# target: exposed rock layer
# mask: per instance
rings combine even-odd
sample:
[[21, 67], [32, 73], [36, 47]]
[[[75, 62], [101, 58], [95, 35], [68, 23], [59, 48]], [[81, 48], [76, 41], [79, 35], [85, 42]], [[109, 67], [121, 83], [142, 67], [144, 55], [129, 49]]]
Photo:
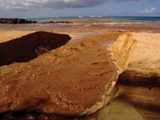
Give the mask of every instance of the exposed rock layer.
[[99, 109], [108, 103], [108, 97], [114, 87], [117, 80], [118, 74], [118, 69], [115, 63], [115, 60], [112, 59], [110, 53], [107, 49], [108, 46], [102, 43], [98, 42], [100, 40], [87, 40], [66, 45], [53, 51], [46, 53], [37, 57], [37, 58], [26, 63], [13, 63], [8, 66], [4, 66], [0, 68], [0, 98], [2, 98], [0, 101], [0, 113], [11, 111], [18, 111], [22, 110], [26, 112], [30, 112], [35, 111], [41, 112], [49, 114], [54, 113], [64, 115], [78, 115], [89, 114]]
[[149, 87], [147, 88], [152, 89], [152, 87], [160, 87], [160, 74], [158, 73], [143, 71], [127, 70], [125, 70], [119, 77], [119, 84], [127, 85], [140, 86]]
[[[137, 40], [138, 41], [134, 52], [127, 68], [122, 74], [120, 74], [118, 81], [118, 85], [120, 89], [120, 94], [128, 100], [135, 107], [137, 111], [145, 120], [156, 119], [160, 119], [160, 92], [160, 50], [159, 48], [160, 44], [159, 40], [160, 36], [160, 34], [152, 33], [133, 33], [133, 38]], [[121, 54], [117, 55], [116, 54], [117, 60], [121, 60], [117, 58], [121, 58]], [[122, 47], [123, 51], [127, 51], [127, 47]], [[128, 116], [128, 119], [130, 119], [130, 116]], [[121, 46], [120, 44], [116, 46]], [[115, 109], [117, 108], [113, 108], [111, 109]]]
[[113, 56], [117, 61], [118, 66], [122, 69], [123, 72], [126, 68], [127, 68], [130, 61], [131, 61], [132, 55], [134, 52], [136, 48], [137, 42], [139, 42], [135, 39], [134, 39], [132, 35], [128, 33], [124, 33], [126, 34], [121, 35], [113, 45], [112, 48]]

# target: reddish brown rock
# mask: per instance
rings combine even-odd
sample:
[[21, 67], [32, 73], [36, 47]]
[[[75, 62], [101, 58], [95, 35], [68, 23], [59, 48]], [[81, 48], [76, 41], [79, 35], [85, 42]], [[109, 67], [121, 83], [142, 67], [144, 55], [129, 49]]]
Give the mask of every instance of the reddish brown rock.
[[35, 59], [25, 63], [14, 63], [7, 66], [0, 67], [0, 113], [11, 111], [22, 111], [29, 112], [36, 111], [48, 114], [58, 114], [70, 116], [74, 116], [87, 114], [91, 114], [93, 113], [108, 103], [109, 99], [111, 99], [110, 95], [116, 83], [118, 75], [118, 69], [115, 63], [115, 60], [112, 59], [110, 53], [107, 49], [106, 50], [107, 46], [93, 41], [91, 40], [87, 40], [66, 45], [53, 51], [44, 54], [39, 56]]

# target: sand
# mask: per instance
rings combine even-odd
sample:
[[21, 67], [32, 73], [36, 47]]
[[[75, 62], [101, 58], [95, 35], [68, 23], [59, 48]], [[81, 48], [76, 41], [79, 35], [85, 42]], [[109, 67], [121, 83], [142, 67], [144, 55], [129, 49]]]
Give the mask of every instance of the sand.
[[14, 30], [10, 31], [0, 31], [0, 37], [1, 35], [0, 40], [1, 43], [4, 42], [14, 39], [18, 38], [23, 36], [34, 32], [35, 31], [17, 31]]
[[[149, 89], [148, 87], [139, 85], [135, 87], [136, 86], [126, 85], [120, 84], [119, 97], [115, 98], [111, 103], [111, 104], [105, 107], [99, 111], [96, 115], [88, 117], [82, 118], [76, 118], [79, 119], [84, 119], [91, 120], [89, 119], [97, 120], [95, 119], [102, 120], [114, 120], [112, 119], [121, 120], [129, 120], [127, 119], [134, 120], [141, 120], [146, 119], [144, 120], [155, 119], [160, 119], [160, 101], [158, 100], [160, 96], [160, 88], [156, 86], [156, 87]], [[131, 39], [137, 41], [136, 44], [136, 48], [135, 46], [134, 52], [131, 52], [132, 56], [129, 60], [130, 61], [127, 61], [129, 65], [123, 68], [124, 70], [128, 70], [128, 71], [132, 70], [144, 73], [155, 73], [160, 76], [160, 33], [156, 33], [136, 32], [132, 32], [128, 31], [130, 32], [125, 33], [131, 35]], [[70, 32], [62, 31], [57, 31], [57, 33], [63, 33], [68, 34], [73, 38], [68, 42], [70, 43], [74, 42], [79, 41], [82, 39], [86, 39], [92, 36], [96, 36], [99, 35], [99, 37], [95, 37], [95, 39], [101, 39], [102, 37], [101, 35], [105, 34], [105, 32], [120, 32], [124, 33], [121, 31], [86, 31], [88, 32], [80, 31], [68, 31]], [[0, 43], [2, 43], [13, 39], [18, 38], [27, 34], [35, 32], [36, 31], [22, 31], [15, 30], [11, 31], [0, 31]], [[160, 84], [160, 78], [158, 77], [157, 79]], [[122, 40], [126, 36], [121, 36]], [[114, 44], [110, 41], [110, 45]], [[115, 44], [118, 46], [119, 42]], [[141, 105], [138, 104], [140, 101]]]
[[155, 71], [160, 72], [160, 34], [158, 33], [147, 33], [141, 32], [143, 33], [132, 33], [133, 37], [134, 38], [139, 41], [138, 42], [137, 47], [133, 55], [133, 57], [129, 66], [130, 69], [137, 67], [137, 69], [147, 70], [151, 71]]

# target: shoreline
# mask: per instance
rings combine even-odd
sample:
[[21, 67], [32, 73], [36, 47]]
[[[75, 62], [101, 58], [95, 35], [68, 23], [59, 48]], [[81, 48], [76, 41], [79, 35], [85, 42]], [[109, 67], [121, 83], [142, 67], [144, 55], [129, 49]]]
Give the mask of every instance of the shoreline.
[[[26, 24], [14, 24], [16, 25], [8, 24], [0, 24], [0, 31], [21, 30], [19, 31], [28, 31], [33, 30], [31, 31], [41, 30], [50, 31], [69, 32], [83, 32], [83, 31], [87, 32], [92, 31], [90, 32], [97, 31], [95, 32], [101, 31], [99, 32], [106, 31], [130, 31], [143, 32], [156, 33], [160, 33], [160, 21], [131, 21], [133, 22], [127, 21], [107, 21], [89, 20], [72, 20], [74, 21], [70, 20], [65, 21], [65, 20], [63, 21], [54, 21], [50, 23], [46, 23]], [[69, 22], [67, 23], [62, 23], [64, 22]]]

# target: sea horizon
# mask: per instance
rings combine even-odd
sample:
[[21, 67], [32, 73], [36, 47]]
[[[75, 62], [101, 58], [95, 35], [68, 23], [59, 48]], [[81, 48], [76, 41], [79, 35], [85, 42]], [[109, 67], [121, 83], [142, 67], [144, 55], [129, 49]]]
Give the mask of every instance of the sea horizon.
[[81, 30], [123, 30], [132, 30], [150, 32], [159, 32], [160, 30], [160, 17], [153, 17], [141, 16], [143, 17], [137, 16], [138, 17], [134, 16], [77, 16], [73, 17], [50, 17], [30, 18], [24, 18], [24, 19], [38, 22], [31, 24], [7, 25], [0, 25], [1, 30], [44, 30], [64, 31], [68, 31], [70, 30], [74, 31]]
[[70, 16], [72, 17], [68, 16], [70, 17], [42, 17], [28, 18], [24, 18], [28, 20], [41, 21], [46, 21], [57, 20], [61, 20], [76, 19], [90, 19], [104, 21], [160, 21], [160, 16]]

